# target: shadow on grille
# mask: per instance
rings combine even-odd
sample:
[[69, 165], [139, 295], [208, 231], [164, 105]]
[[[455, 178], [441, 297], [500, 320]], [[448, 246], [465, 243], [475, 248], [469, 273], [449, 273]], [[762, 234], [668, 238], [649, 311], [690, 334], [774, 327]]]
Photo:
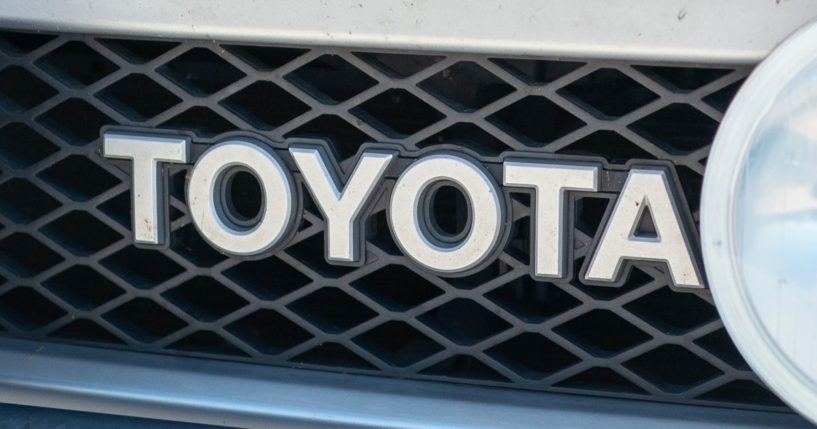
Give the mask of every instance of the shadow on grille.
[[[202, 41], [144, 40], [0, 32], [0, 330], [6, 335], [250, 362], [532, 389], [690, 403], [780, 409], [781, 403], [762, 386], [729, 340], [707, 293], [680, 293], [668, 288], [667, 273], [651, 263], [637, 264], [622, 288], [585, 285], [576, 276], [614, 196], [610, 194], [575, 195], [574, 278], [542, 283], [530, 279], [530, 195], [512, 194], [513, 226], [510, 241], [500, 257], [480, 272], [464, 278], [443, 278], [424, 272], [401, 255], [390, 234], [381, 200], [367, 221], [366, 266], [340, 267], [324, 262], [323, 220], [306, 197], [306, 216], [290, 246], [259, 262], [226, 257], [207, 245], [191, 223], [183, 201], [187, 167], [175, 167], [170, 172], [171, 246], [149, 250], [131, 245], [130, 166], [101, 160], [97, 152], [100, 127], [108, 124], [189, 130], [208, 143], [227, 130], [252, 130], [275, 140], [299, 136], [327, 140], [338, 159], [350, 158], [368, 141], [391, 141], [412, 150], [445, 144], [469, 149], [488, 157], [515, 150], [603, 157], [612, 163], [658, 159], [673, 162], [694, 217], [711, 138], [727, 105], [749, 71], [743, 68], [532, 59], [225, 44]], [[457, 231], [459, 218], [440, 219], [442, 230]]]

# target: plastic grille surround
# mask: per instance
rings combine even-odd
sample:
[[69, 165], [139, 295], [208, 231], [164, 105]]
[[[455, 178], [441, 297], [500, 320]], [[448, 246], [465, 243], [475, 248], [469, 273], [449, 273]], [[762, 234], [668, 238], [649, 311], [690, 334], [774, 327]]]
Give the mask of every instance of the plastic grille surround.
[[[211, 143], [227, 131], [248, 130], [279, 142], [291, 136], [326, 139], [339, 160], [351, 158], [363, 142], [397, 143], [411, 150], [452, 143], [489, 157], [513, 150], [597, 156], [619, 164], [632, 160], [667, 160], [674, 163], [695, 220], [706, 156], [719, 119], [749, 69], [597, 61], [503, 58], [482, 56], [241, 45], [203, 41], [174, 41], [0, 32], [0, 330], [3, 335], [151, 352], [358, 373], [652, 400], [783, 410], [777, 398], [765, 390], [732, 345], [706, 292], [677, 292], [669, 288], [667, 274], [656, 264], [638, 263], [624, 287], [614, 288], [585, 285], [578, 280], [539, 283], [529, 277], [530, 204], [527, 194], [512, 194], [513, 229], [506, 249], [487, 269], [466, 278], [443, 278], [420, 269], [399, 253], [389, 234], [382, 198], [367, 222], [367, 265], [355, 268], [328, 265], [323, 258], [323, 221], [308, 198], [299, 231], [287, 248], [264, 260], [248, 261], [219, 254], [205, 243], [192, 225], [184, 201], [185, 167], [170, 168], [171, 246], [147, 251], [131, 244], [128, 165], [99, 158], [99, 128], [110, 125], [193, 131], [200, 142]], [[574, 256], [579, 267], [615, 194], [575, 194]]]

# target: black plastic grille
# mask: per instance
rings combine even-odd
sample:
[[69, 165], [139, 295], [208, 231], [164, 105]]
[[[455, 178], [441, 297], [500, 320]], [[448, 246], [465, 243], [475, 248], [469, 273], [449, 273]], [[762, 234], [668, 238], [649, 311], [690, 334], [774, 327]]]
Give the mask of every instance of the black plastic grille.
[[[320, 214], [307, 200], [304, 220], [290, 246], [264, 261], [246, 261], [222, 255], [208, 247], [192, 225], [184, 201], [185, 166], [171, 169], [171, 247], [149, 251], [131, 245], [129, 175], [126, 164], [106, 162], [98, 155], [100, 127], [111, 124], [189, 130], [207, 144], [229, 130], [251, 130], [277, 141], [293, 136], [326, 139], [339, 159], [349, 159], [365, 141], [394, 142], [412, 150], [452, 143], [490, 157], [512, 150], [601, 156], [616, 164], [634, 160], [669, 160], [675, 165], [695, 219], [706, 158], [716, 125], [749, 68], [675, 66], [619, 62], [505, 58], [481, 56], [221, 44], [202, 41], [142, 40], [0, 32], [0, 281], [0, 332], [18, 337], [67, 341], [133, 350], [382, 375], [677, 402], [782, 409], [780, 402], [763, 387], [732, 346], [707, 293], [682, 293], [670, 290], [666, 273], [654, 264], [639, 263], [622, 288], [587, 286], [576, 279], [550, 283], [532, 281], [529, 274], [530, 207], [526, 194], [512, 194], [513, 232], [506, 250], [486, 270], [465, 278], [443, 278], [419, 269], [399, 253], [389, 234], [382, 200], [368, 220], [367, 264], [359, 269], [327, 265], [323, 258], [323, 224]], [[575, 194], [575, 264], [580, 266], [615, 194]]]

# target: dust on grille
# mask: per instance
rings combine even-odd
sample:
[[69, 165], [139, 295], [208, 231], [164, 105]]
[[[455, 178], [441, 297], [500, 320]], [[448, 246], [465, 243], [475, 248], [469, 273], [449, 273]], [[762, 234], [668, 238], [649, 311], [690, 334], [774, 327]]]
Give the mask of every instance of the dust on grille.
[[[579, 280], [540, 283], [529, 278], [530, 202], [526, 194], [513, 194], [513, 233], [505, 252], [484, 271], [466, 278], [443, 278], [422, 271], [400, 254], [389, 234], [382, 200], [367, 222], [367, 264], [359, 269], [327, 265], [323, 258], [323, 223], [319, 211], [307, 200], [304, 220], [289, 247], [263, 261], [246, 261], [217, 253], [197, 234], [184, 205], [185, 168], [171, 169], [171, 247], [159, 250], [136, 249], [131, 243], [129, 173], [98, 157], [100, 127], [110, 124], [191, 130], [205, 143], [230, 130], [254, 130], [276, 141], [293, 136], [327, 139], [339, 159], [349, 159], [365, 141], [393, 142], [414, 150], [444, 143], [461, 145], [489, 157], [510, 150], [602, 156], [617, 164], [633, 159], [664, 159], [674, 162], [695, 219], [707, 153], [719, 119], [749, 69], [490, 57], [240, 45], [195, 41], [165, 41], [0, 32], [0, 317], [0, 332], [17, 337], [98, 344], [108, 347], [360, 373], [666, 401], [779, 409], [782, 404], [762, 386], [732, 345], [707, 293], [680, 293], [670, 290], [666, 273], [653, 264], [639, 264], [621, 289], [583, 285]], [[575, 194], [575, 265], [580, 266], [613, 195]]]

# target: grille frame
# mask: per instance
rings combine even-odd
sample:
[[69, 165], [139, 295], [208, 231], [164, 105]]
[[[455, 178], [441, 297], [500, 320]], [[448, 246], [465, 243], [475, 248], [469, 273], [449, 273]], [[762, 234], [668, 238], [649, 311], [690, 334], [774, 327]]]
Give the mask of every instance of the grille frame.
[[[486, 107], [496, 112], [528, 97], [544, 96], [559, 108], [592, 125], [581, 132], [611, 131], [641, 143], [666, 157], [666, 152], [627, 127], [634, 117], [643, 118], [673, 104], [686, 103], [713, 119], [721, 117], [722, 113], [704, 101], [705, 97], [740, 80], [748, 73], [748, 69], [729, 67], [734, 71], [690, 92], [674, 92], [622, 62], [595, 60], [543, 86], [530, 85], [492, 61], [489, 55], [441, 54], [445, 58], [406, 79], [394, 79], [355, 55], [356, 50], [331, 48], [302, 48], [309, 51], [273, 72], [258, 70], [228, 50], [222, 51], [218, 45], [205, 41], [185, 41], [144, 65], [133, 65], [100, 41], [98, 36], [62, 35], [22, 57], [3, 56], [9, 63], [24, 68], [52, 87], [61, 88], [61, 94], [22, 114], [10, 117], [53, 139], [60, 139], [41, 121], [33, 120], [68, 99], [80, 99], [117, 121], [133, 125], [133, 120], [109, 106], [95, 94], [136, 71], [146, 75], [184, 101], [140, 125], [150, 127], [157, 125], [190, 107], [206, 105], [212, 111], [244, 128], [253, 126], [239, 115], [218, 103], [265, 77], [272, 76], [277, 85], [308, 105], [313, 118], [330, 113], [357, 127], [379, 142], [400, 144], [418, 150], [417, 143], [457, 123], [446, 118], [429, 128], [423, 128], [408, 138], [396, 138], [380, 126], [374, 126], [352, 113], [353, 107], [361, 105], [383, 93], [398, 88], [408, 92], [422, 103], [444, 114], [448, 118], [461, 118], [465, 115], [477, 115], [471, 122], [505, 136], [509, 135], [487, 119]], [[696, 399], [701, 395], [736, 380], [758, 381], [750, 371], [734, 368], [694, 341], [723, 329], [720, 321], [714, 320], [678, 335], [662, 331], [629, 312], [623, 306], [662, 289], [665, 273], [652, 265], [637, 264], [638, 268], [654, 278], [649, 284], [615, 298], [587, 306], [588, 294], [576, 295], [568, 284], [557, 287], [583, 303], [539, 324], [526, 323], [494, 301], [483, 296], [489, 289], [502, 287], [505, 281], [522, 278], [520, 265], [506, 254], [503, 262], [517, 267], [498, 278], [471, 289], [457, 287], [412, 267], [412, 272], [446, 293], [405, 312], [383, 311], [383, 305], [350, 285], [378, 268], [386, 268], [393, 255], [377, 248], [378, 265], [356, 270], [355, 278], [325, 276], [276, 301], [273, 308], [308, 331], [314, 337], [277, 357], [264, 356], [242, 339], [238, 348], [255, 362], [293, 365], [316, 369], [327, 369], [321, 365], [288, 362], [292, 358], [330, 339], [343, 342], [344, 347], [374, 366], [373, 370], [354, 369], [355, 372], [438, 380], [440, 377], [411, 373], [412, 369], [418, 370], [432, 367], [426, 360], [437, 355], [435, 362], [439, 363], [460, 353], [478, 353], [479, 361], [513, 382], [506, 383], [480, 379], [479, 384], [537, 389], [546, 386], [548, 390], [571, 393], [611, 395], [603, 392], [553, 386], [557, 381], [570, 378], [563, 373], [550, 374], [539, 380], [530, 380], [481, 352], [533, 328], [544, 333], [585, 313], [588, 306], [600, 310], [615, 309], [616, 317], [648, 333], [653, 339], [633, 346], [613, 359], [607, 357], [604, 362], [627, 375], [626, 379], [638, 388], [646, 391], [649, 395], [615, 392], [615, 396], [637, 399], [652, 399], [661, 401], [739, 406], [735, 403]], [[47, 194], [61, 203], [64, 207], [18, 229], [8, 226], [16, 223], [4, 216], [5, 230], [0, 231], [0, 240], [25, 230], [45, 244], [66, 261], [74, 261], [77, 255], [64, 248], [66, 241], [55, 241], [52, 234], [43, 233], [38, 229], [70, 212], [65, 207], [82, 207], [107, 227], [123, 237], [114, 244], [105, 245], [102, 252], [90, 252], [95, 256], [81, 261], [127, 292], [92, 311], [78, 310], [39, 281], [46, 281], [63, 270], [69, 262], [62, 263], [37, 274], [33, 284], [23, 276], [3, 270], [3, 277], [19, 279], [0, 286], [3, 295], [23, 286], [56, 303], [66, 314], [34, 330], [22, 329], [4, 319], [0, 323], [6, 331], [16, 332], [28, 338], [43, 339], [56, 328], [68, 324], [75, 315], [81, 315], [114, 334], [131, 350], [154, 351], [162, 349], [208, 325], [175, 305], [162, 294], [171, 288], [215, 271], [213, 275], [220, 283], [253, 304], [223, 320], [212, 330], [235, 346], [239, 337], [225, 329], [226, 325], [250, 314], [259, 299], [222, 273], [233, 263], [215, 262], [212, 268], [204, 267], [167, 248], [175, 264], [184, 268], [185, 274], [173, 277], [173, 284], [164, 283], [148, 289], [137, 287], [100, 261], [128, 246], [120, 244], [128, 241], [128, 230], [107, 215], [99, 206], [110, 201], [127, 189], [129, 178], [126, 169], [114, 168], [115, 163], [101, 160], [95, 143], [75, 144], [66, 143], [58, 154], [52, 154], [27, 169], [12, 172], [14, 176], [35, 183], [39, 188], [51, 189]], [[629, 78], [648, 90], [659, 95], [660, 103], [649, 103], [600, 128], [600, 119], [560, 94], [560, 88], [605, 67], [625, 71]], [[663, 391], [622, 364], [653, 349], [657, 345], [680, 345], [712, 364], [723, 374], [679, 393]], [[458, 111], [432, 94], [422, 92], [418, 84], [461, 62], [472, 62], [514, 87], [514, 92], [494, 100], [475, 112]], [[307, 91], [282, 76], [324, 56], [338, 54], [348, 63], [367, 74], [377, 76], [376, 84], [344, 101], [333, 103], [322, 102], [314, 91]], [[441, 357], [436, 354], [414, 363], [407, 368], [390, 365], [371, 351], [354, 342], [353, 338], [386, 321], [390, 318], [408, 323], [413, 330], [444, 344], [450, 352]], [[479, 342], [478, 346], [459, 344], [425, 323], [418, 322], [415, 317], [432, 308], [445, 306], [458, 299], [467, 299], [501, 316], [512, 328]], [[323, 331], [287, 306], [325, 287], [337, 288], [354, 300], [379, 309], [377, 316], [337, 336]], [[173, 75], [161, 72], [167, 63], [194, 49], [202, 49], [221, 58], [225, 58], [245, 76], [218, 89], [202, 102], [189, 94], [190, 86], [182, 87], [175, 84]], [[50, 74], [36, 63], [50, 52], [70, 41], [78, 41], [103, 55], [119, 69], [81, 89], [74, 88]], [[93, 163], [121, 182], [96, 195], [79, 195], [84, 201], [76, 201], [50, 186], [39, 174], [53, 166], [43, 167], [46, 160], [65, 159], [67, 153], [91, 157]], [[103, 316], [134, 297], [142, 297], [159, 302], [171, 312], [173, 318], [183, 320], [187, 327], [168, 336], [162, 335], [158, 343], [142, 344], [134, 333], [127, 333], [115, 322]], [[555, 332], [548, 340], [589, 362], [601, 364], [598, 357]], [[706, 157], [707, 147], [703, 147], [681, 156], [674, 157], [674, 161], [698, 173], [703, 173], [702, 159]], [[320, 234], [320, 218], [313, 213], [307, 213], [306, 219], [311, 225], [299, 232], [291, 246]], [[170, 206], [183, 214], [175, 219], [171, 229], [181, 230], [190, 220], [184, 214], [184, 202], [171, 196]], [[314, 269], [289, 255], [282, 258], [285, 263], [298, 269], [314, 280]], [[294, 126], [283, 125], [262, 134], [267, 138], [281, 141]], [[573, 131], [547, 144], [547, 149], [553, 151], [576, 140]], [[529, 152], [533, 149], [518, 138], [500, 139], [511, 149]], [[209, 136], [197, 136], [196, 141], [211, 143], [220, 140], [222, 133]], [[187, 167], [173, 167], [168, 170], [168, 176], [177, 176]], [[572, 374], [576, 375], [593, 367], [579, 364]], [[700, 292], [698, 297], [711, 304], [711, 296]], [[206, 356], [194, 352], [184, 351], [179, 353], [201, 357]], [[779, 410], [779, 407], [749, 406], [755, 408]], [[341, 167], [349, 168], [349, 157]], [[64, 178], [67, 174], [63, 173], [54, 177]], [[393, 51], [365, 51], [387, 53]], [[5, 169], [4, 176], [11, 174]]]
[[740, 410], [547, 393], [355, 375], [194, 359], [4, 338], [0, 339], [0, 391], [4, 402], [25, 405], [234, 427], [265, 428], [272, 426], [307, 428], [347, 427], [418, 428], [435, 426], [472, 427], [496, 427], [498, 421], [508, 428], [528, 428], [539, 421], [567, 427], [580, 427], [602, 421], [611, 428], [646, 429], [670, 425], [684, 429], [724, 428], [735, 429], [811, 428], [811, 424], [796, 414]]

